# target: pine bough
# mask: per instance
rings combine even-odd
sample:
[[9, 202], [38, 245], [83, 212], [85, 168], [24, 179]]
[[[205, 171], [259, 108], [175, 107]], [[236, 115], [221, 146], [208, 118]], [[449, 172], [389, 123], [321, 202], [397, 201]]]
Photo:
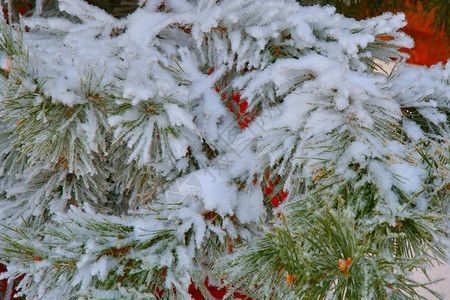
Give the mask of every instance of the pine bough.
[[[428, 68], [404, 66], [405, 55], [398, 48], [413, 46], [410, 38], [397, 30], [405, 25], [404, 16], [389, 14], [361, 21], [345, 18], [330, 7], [302, 7], [292, 0], [198, 0], [144, 1], [132, 15], [119, 20], [80, 0], [59, 0], [59, 11], [49, 16], [41, 15], [42, 9], [14, 26], [2, 21], [0, 43], [0, 203], [0, 261], [8, 267], [1, 279], [22, 277], [18, 290], [29, 299], [188, 299], [191, 281], [207, 295], [203, 282], [206, 276], [221, 280], [231, 298], [235, 289], [257, 299], [418, 299], [420, 288], [428, 286], [411, 278], [412, 271], [446, 259], [447, 236], [446, 217], [449, 189], [450, 147], [449, 138], [450, 64]], [[274, 207], [271, 199], [281, 193], [288, 194], [282, 205]], [[397, 64], [392, 72], [383, 69], [381, 62]]]

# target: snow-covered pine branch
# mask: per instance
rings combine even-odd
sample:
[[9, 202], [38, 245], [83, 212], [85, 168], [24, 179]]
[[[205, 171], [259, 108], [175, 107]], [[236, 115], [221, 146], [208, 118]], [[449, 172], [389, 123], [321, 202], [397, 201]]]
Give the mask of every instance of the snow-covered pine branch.
[[[17, 24], [2, 23], [0, 43], [0, 195], [1, 206], [0, 261], [8, 267], [2, 278], [25, 276], [18, 289], [32, 299], [69, 298], [187, 299], [191, 281], [207, 295], [203, 282], [208, 275], [228, 280], [231, 295], [234, 285], [259, 299], [282, 295], [294, 299], [304, 296], [324, 297], [334, 292], [358, 297], [416, 296], [416, 283], [409, 278], [411, 271], [426, 262], [445, 259], [445, 212], [448, 204], [449, 168], [449, 65], [417, 70], [402, 66], [406, 55], [398, 49], [412, 46], [412, 40], [398, 30], [405, 25], [404, 15], [386, 14], [359, 22], [335, 13], [333, 7], [302, 7], [292, 0], [191, 0], [143, 1], [137, 11], [120, 20], [80, 0], [59, 0], [59, 12], [40, 16], [39, 12]], [[398, 63], [393, 72], [380, 72], [379, 61]], [[276, 209], [272, 197], [282, 195], [285, 203]], [[321, 282], [322, 289], [311, 289], [311, 280]], [[354, 265], [337, 263], [350, 257]]]

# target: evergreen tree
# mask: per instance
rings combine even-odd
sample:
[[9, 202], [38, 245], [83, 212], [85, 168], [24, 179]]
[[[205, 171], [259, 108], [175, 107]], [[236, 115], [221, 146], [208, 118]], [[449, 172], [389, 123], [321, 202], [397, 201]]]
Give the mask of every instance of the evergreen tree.
[[[411, 277], [412, 271], [446, 260], [448, 244], [446, 218], [450, 185], [449, 111], [450, 107], [450, 64], [423, 68], [403, 65], [407, 55], [397, 49], [412, 46], [412, 40], [398, 29], [405, 25], [404, 16], [389, 13], [359, 22], [336, 13], [333, 7], [301, 6], [294, 0], [201, 0], [141, 1], [138, 9], [126, 18], [117, 19], [81, 0], [58, 0], [58, 10], [47, 11], [39, 6], [33, 15], [14, 23], [11, 16], [2, 22], [0, 41], [0, 192], [0, 260], [7, 268], [0, 278], [20, 278], [19, 293], [29, 299], [190, 299], [189, 288], [193, 282], [206, 297], [205, 278], [227, 287], [230, 298], [236, 290], [256, 299], [426, 299], [418, 293], [430, 283], [418, 283]], [[397, 66], [390, 72], [382, 65], [393, 61]]]

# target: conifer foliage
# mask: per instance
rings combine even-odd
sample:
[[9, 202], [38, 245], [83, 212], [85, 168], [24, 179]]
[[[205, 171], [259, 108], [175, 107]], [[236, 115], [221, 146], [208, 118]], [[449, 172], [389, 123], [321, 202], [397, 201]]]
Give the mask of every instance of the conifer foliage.
[[[332, 7], [303, 7], [293, 0], [148, 0], [125, 19], [117, 19], [81, 0], [58, 0], [58, 10], [46, 15], [39, 2], [34, 14], [15, 23], [7, 19], [1, 23], [0, 50], [0, 226], [0, 261], [7, 269], [0, 278], [22, 278], [16, 289], [28, 299], [190, 299], [189, 288], [193, 283], [206, 297], [205, 278], [227, 287], [230, 298], [236, 290], [255, 299], [420, 299], [419, 288], [428, 286], [411, 278], [412, 271], [446, 260], [447, 242], [446, 216], [450, 186], [449, 108], [450, 104], [450, 64], [423, 68], [403, 65], [406, 55], [397, 49], [414, 45], [410, 38], [397, 30], [405, 25], [404, 15], [386, 14], [359, 22], [336, 13]], [[397, 64], [392, 72], [384, 69], [381, 62]]]

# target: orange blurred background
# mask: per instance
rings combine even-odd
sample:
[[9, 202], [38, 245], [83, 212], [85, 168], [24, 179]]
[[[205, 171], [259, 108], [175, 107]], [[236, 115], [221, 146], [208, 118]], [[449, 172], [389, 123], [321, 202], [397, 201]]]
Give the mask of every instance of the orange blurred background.
[[408, 63], [420, 65], [425, 65], [429, 66], [441, 62], [445, 64], [450, 56], [450, 36], [446, 36], [446, 33], [436, 32], [431, 26], [431, 20], [422, 21], [417, 13], [410, 11], [405, 12], [408, 25], [402, 29], [407, 34], [413, 38], [415, 42], [415, 47], [412, 49], [404, 49], [403, 51], [408, 53], [412, 56], [407, 61]]

